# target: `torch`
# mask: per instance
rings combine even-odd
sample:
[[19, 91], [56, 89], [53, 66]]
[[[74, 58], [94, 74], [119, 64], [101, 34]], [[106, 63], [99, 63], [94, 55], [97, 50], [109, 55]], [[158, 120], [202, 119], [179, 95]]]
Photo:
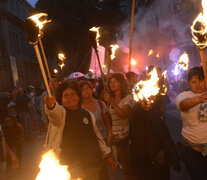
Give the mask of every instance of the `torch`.
[[194, 21], [192, 26], [191, 27], [191, 32], [193, 37], [192, 39], [193, 41], [196, 45], [200, 52], [201, 60], [203, 67], [205, 80], [206, 86], [207, 88], [207, 69], [206, 54], [205, 50], [207, 45], [207, 2], [206, 0], [202, 0], [202, 4], [203, 12], [199, 13], [199, 14]]
[[99, 30], [99, 26], [98, 28], [94, 27], [90, 29], [89, 30], [89, 38], [91, 42], [91, 44], [95, 51], [97, 58], [99, 66], [99, 67], [101, 74], [102, 81], [103, 85], [104, 91], [106, 91], [105, 80], [103, 71], [101, 66], [100, 59], [98, 52], [99, 39], [100, 37]]
[[58, 65], [61, 69], [61, 71], [64, 66], [65, 66], [64, 61], [66, 58], [64, 54], [63, 53], [59, 53], [58, 56]]
[[44, 13], [39, 13], [41, 14], [34, 15], [27, 18], [26, 23], [26, 33], [28, 40], [29, 43], [33, 45], [39, 64], [42, 74], [43, 78], [47, 91], [49, 97], [52, 97], [51, 92], [49, 88], [49, 86], [46, 75], [42, 61], [40, 53], [38, 46], [38, 41], [41, 35], [41, 30], [43, 27], [48, 21], [46, 20], [40, 21], [39, 19], [42, 17], [44, 17], [48, 15]]
[[107, 77], [107, 81], [108, 83], [108, 79], [110, 74], [111, 65], [111, 61], [115, 58], [115, 54], [116, 50], [119, 48], [119, 45], [118, 45], [114, 44], [116, 45], [111, 45], [109, 48], [109, 53], [110, 57], [108, 63], [108, 68]]
[[158, 74], [156, 68], [154, 68], [150, 73], [150, 79], [144, 81], [142, 80], [137, 83], [132, 90], [133, 97], [136, 102], [141, 101], [142, 101], [146, 104], [150, 104], [154, 103], [153, 96], [156, 96], [160, 91], [159, 83], [159, 79]]
[[188, 70], [189, 58], [188, 54], [185, 52], [180, 56], [180, 57], [178, 61], [178, 63], [183, 70], [186, 71]]

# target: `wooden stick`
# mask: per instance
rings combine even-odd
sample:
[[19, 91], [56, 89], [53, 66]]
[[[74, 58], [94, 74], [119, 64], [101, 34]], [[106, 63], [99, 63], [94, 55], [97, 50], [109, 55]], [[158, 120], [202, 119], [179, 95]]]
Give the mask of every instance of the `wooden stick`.
[[33, 46], [35, 50], [36, 54], [39, 64], [43, 78], [46, 88], [47, 92], [49, 97], [53, 97], [52, 96], [49, 86], [46, 75], [42, 61], [40, 53], [38, 48], [38, 44], [34, 44]]
[[200, 52], [201, 60], [203, 68], [205, 81], [206, 87], [207, 89], [207, 65], [206, 54], [205, 49], [203, 49], [201, 50], [200, 48]]
[[106, 88], [105, 83], [104, 75], [101, 65], [99, 56], [98, 51], [99, 50], [95, 50], [98, 62], [99, 67], [101, 74], [102, 82], [103, 84], [104, 92], [106, 92]]
[[51, 79], [51, 75], [48, 65], [45, 53], [41, 39], [40, 37], [39, 39], [40, 49], [41, 49], [44, 61], [48, 75], [49, 79]]
[[111, 60], [112, 61], [110, 57], [109, 56], [108, 69], [107, 76], [106, 80], [108, 84], [108, 80], [110, 75], [111, 64]]
[[128, 71], [131, 71], [131, 60], [132, 48], [133, 36], [134, 22], [134, 18], [135, 4], [135, 0], [132, 0], [132, 4], [131, 19], [130, 31], [130, 35], [129, 50], [129, 62]]

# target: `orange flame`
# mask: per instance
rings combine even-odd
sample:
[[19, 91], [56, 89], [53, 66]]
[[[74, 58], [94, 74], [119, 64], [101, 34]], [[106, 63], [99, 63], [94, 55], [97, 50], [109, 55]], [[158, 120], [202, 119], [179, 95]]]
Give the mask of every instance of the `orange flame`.
[[[199, 13], [195, 20], [194, 21], [192, 26], [191, 27], [191, 32], [193, 37], [192, 39], [195, 44], [201, 49], [202, 49], [206, 48], [207, 44], [207, 35], [206, 37], [207, 29], [207, 2], [206, 0], [202, 0], [202, 6], [203, 12]], [[200, 25], [200, 29], [198, 30], [195, 29], [196, 25], [200, 24], [198, 25]], [[198, 35], [200, 36], [198, 39]]]
[[99, 45], [99, 41], [100, 35], [99, 31], [100, 27], [92, 27], [92, 28], [88, 30], [95, 32], [96, 32], [96, 41], [98, 47]]
[[167, 72], [169, 71], [165, 70], [162, 74], [161, 77], [163, 78], [164, 82], [162, 84], [161, 91], [161, 95], [166, 95], [166, 94], [168, 90], [167, 81], [166, 82], [167, 78]]
[[40, 31], [44, 26], [45, 24], [51, 22], [51, 20], [46, 20], [46, 19], [42, 21], [40, 21], [40, 18], [45, 17], [47, 17], [49, 15], [45, 13], [38, 13], [40, 14], [36, 14], [32, 16], [28, 17], [28, 19], [32, 19], [36, 24], [36, 25], [39, 29]]
[[178, 61], [179, 64], [182, 69], [186, 71], [187, 70], [188, 70], [189, 57], [187, 53], [185, 51], [180, 57]]
[[58, 72], [58, 70], [56, 69], [54, 69], [54, 73], [57, 74]]
[[115, 57], [115, 53], [116, 51], [119, 47], [119, 45], [112, 45], [110, 46], [112, 50], [111, 59], [112, 61]]
[[158, 58], [160, 58], [160, 56], [159, 52], [158, 52], [155, 57]]
[[132, 57], [131, 62], [132, 66], [135, 66], [136, 64], [135, 58], [134, 60]]
[[58, 180], [56, 179], [63, 180], [69, 180], [71, 176], [67, 169], [67, 166], [61, 165], [59, 164], [59, 160], [57, 158], [55, 154], [52, 150], [50, 150], [42, 156], [42, 159], [40, 165], [39, 164], [40, 171], [36, 178], [36, 180], [48, 180], [46, 179], [54, 180]]
[[148, 53], [148, 56], [151, 56], [154, 52], [155, 51], [151, 49]]
[[63, 53], [59, 53], [58, 55], [58, 59], [62, 60], [63, 62], [66, 58], [65, 55]]
[[159, 80], [159, 79], [156, 68], [155, 68], [148, 74], [150, 75], [150, 79], [145, 81], [142, 81], [142, 80], [137, 83], [132, 90], [132, 92], [134, 100], [138, 102], [139, 101], [145, 100], [150, 103], [154, 103], [152, 102], [154, 101], [149, 99], [153, 96], [156, 96], [159, 92], [160, 89], [158, 84]]

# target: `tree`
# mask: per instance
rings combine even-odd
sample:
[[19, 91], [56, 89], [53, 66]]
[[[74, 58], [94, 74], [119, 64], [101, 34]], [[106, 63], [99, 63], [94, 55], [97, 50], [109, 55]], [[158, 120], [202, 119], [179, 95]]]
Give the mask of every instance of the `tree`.
[[48, 13], [48, 18], [53, 20], [53, 22], [47, 25], [44, 30], [44, 38], [43, 40], [52, 57], [56, 57], [59, 50], [61, 50], [66, 53], [67, 59], [70, 59], [70, 73], [73, 71], [80, 71], [84, 73], [87, 71], [90, 63], [90, 57], [91, 47], [88, 36], [88, 32], [91, 27], [96, 26], [101, 26], [103, 30], [102, 31], [102, 37], [101, 42], [104, 46], [108, 46], [112, 42], [116, 40], [115, 34], [118, 32], [120, 24], [124, 21], [124, 13], [120, 4], [121, 0], [112, 1], [110, 0], [98, 1], [100, 0], [39, 0], [36, 5], [35, 12], [44, 12]]

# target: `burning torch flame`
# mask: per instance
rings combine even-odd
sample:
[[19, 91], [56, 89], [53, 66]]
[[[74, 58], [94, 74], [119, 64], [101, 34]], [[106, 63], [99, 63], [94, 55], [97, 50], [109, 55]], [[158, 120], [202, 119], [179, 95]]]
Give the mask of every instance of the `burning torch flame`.
[[189, 59], [188, 55], [185, 51], [180, 57], [178, 61], [178, 63], [182, 69], [186, 71], [187, 69], [188, 71], [188, 67]]
[[158, 52], [155, 57], [158, 58], [160, 58], [160, 54]]
[[61, 165], [59, 164], [59, 160], [57, 158], [55, 154], [52, 150], [50, 150], [42, 156], [42, 160], [39, 166], [40, 167], [40, 171], [36, 178], [36, 180], [48, 180], [46, 179], [54, 180], [58, 180], [56, 179], [63, 180], [69, 180], [71, 176], [67, 169], [67, 166]]
[[62, 60], [63, 62], [66, 58], [65, 55], [63, 53], [59, 53], [58, 55], [58, 59]]
[[94, 27], [88, 30], [95, 32], [96, 32], [96, 41], [98, 47], [99, 45], [99, 41], [100, 35], [99, 31], [100, 27]]
[[36, 26], [40, 29], [38, 30], [43, 30], [41, 29], [45, 26], [43, 25], [52, 21], [50, 20], [48, 20], [46, 19], [42, 21], [40, 21], [40, 18], [45, 17], [45, 18], [49, 15], [45, 13], [38, 13], [40, 14], [36, 14], [32, 16], [28, 17], [28, 19], [32, 19], [36, 24]]
[[161, 95], [166, 95], [167, 91], [168, 91], [167, 84], [167, 72], [169, 71], [165, 70], [162, 74], [161, 76], [163, 79], [163, 81], [161, 85]]
[[155, 68], [150, 72], [150, 76], [151, 76], [149, 80], [143, 81], [142, 80], [137, 83], [132, 90], [133, 97], [135, 101], [145, 100], [150, 103], [153, 103], [153, 101], [149, 99], [153, 96], [156, 96], [159, 92], [160, 89], [158, 85], [159, 79], [156, 68]]
[[112, 54], [111, 55], [111, 59], [112, 61], [115, 57], [115, 52], [119, 47], [119, 45], [113, 45], [109, 46], [111, 47]]
[[136, 64], [135, 58], [134, 60], [132, 57], [131, 62], [132, 66], [135, 66]]
[[148, 54], [148, 56], [150, 56], [155, 52], [152, 50], [150, 50]]
[[58, 60], [59, 58], [62, 62], [62, 64], [60, 65], [61, 71], [64, 66], [65, 66], [64, 61], [66, 58], [64, 54], [63, 53], [59, 53], [58, 56]]
[[[191, 30], [193, 38], [192, 39], [195, 44], [201, 49], [202, 49], [206, 48], [207, 44], [207, 2], [206, 0], [202, 0], [202, 4], [203, 12], [199, 13], [199, 14], [194, 21], [192, 27], [191, 25]], [[195, 29], [196, 28], [198, 29]]]

